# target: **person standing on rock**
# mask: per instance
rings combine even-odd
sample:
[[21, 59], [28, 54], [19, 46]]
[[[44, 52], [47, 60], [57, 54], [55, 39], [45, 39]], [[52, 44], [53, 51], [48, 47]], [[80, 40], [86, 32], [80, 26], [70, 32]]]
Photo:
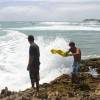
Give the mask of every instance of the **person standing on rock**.
[[81, 56], [81, 52], [80, 48], [78, 48], [76, 47], [74, 42], [70, 42], [69, 44], [70, 48], [68, 52], [66, 53], [71, 52], [73, 57], [74, 57], [74, 61], [72, 67], [73, 67], [72, 76], [72, 83], [76, 83], [79, 82], [79, 76], [80, 66]]
[[39, 47], [34, 41], [34, 36], [33, 35], [29, 35], [28, 37], [28, 41], [30, 45], [29, 50], [29, 60], [27, 69], [29, 72], [30, 77], [31, 81], [31, 84], [34, 90], [35, 86], [34, 86], [36, 82], [36, 90], [38, 94], [39, 90], [39, 83], [40, 77], [39, 76], [39, 72], [40, 60], [39, 62], [40, 54]]

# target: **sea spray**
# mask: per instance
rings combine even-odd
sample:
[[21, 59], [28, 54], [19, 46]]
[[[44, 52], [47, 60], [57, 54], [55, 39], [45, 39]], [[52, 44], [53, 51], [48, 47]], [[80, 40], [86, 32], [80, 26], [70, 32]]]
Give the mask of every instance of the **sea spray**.
[[[29, 48], [29, 44], [27, 40], [27, 35], [18, 31], [5, 30], [6, 34], [0, 37], [0, 57], [0, 77], [1, 75], [0, 82], [0, 89], [5, 88], [3, 87], [7, 86], [12, 90], [23, 90], [26, 88], [31, 86], [28, 71], [26, 70], [27, 68]], [[52, 55], [50, 51], [53, 48], [58, 48], [63, 50], [67, 50], [69, 49], [68, 44], [68, 40], [66, 40], [63, 38], [58, 37], [54, 39], [48, 40], [50, 39], [44, 39], [44, 37], [42, 36], [38, 36], [34, 38], [36, 42], [39, 46], [40, 48], [40, 55], [41, 53], [40, 59], [41, 63], [40, 68], [40, 79], [41, 77], [40, 83], [49, 82], [62, 74], [67, 73], [69, 74], [70, 73], [72, 69], [71, 67], [72, 61], [72, 57], [64, 58], [58, 55]]]
[[[54, 79], [56, 77], [62, 74], [66, 73], [70, 73], [71, 71], [71, 65], [72, 61], [71, 63], [72, 58], [71, 57], [67, 58], [62, 57], [58, 55], [52, 55], [50, 51], [52, 48], [56, 48], [64, 50], [68, 51], [67, 50], [69, 49], [68, 44], [69, 43], [62, 38], [57, 38], [53, 41], [45, 42], [47, 41], [42, 38], [44, 37], [39, 37], [36, 42], [38, 43], [40, 47], [41, 55], [40, 61], [41, 61], [40, 69], [41, 79], [41, 83], [45, 82], [49, 82], [49, 81]], [[45, 78], [44, 76], [45, 74]]]

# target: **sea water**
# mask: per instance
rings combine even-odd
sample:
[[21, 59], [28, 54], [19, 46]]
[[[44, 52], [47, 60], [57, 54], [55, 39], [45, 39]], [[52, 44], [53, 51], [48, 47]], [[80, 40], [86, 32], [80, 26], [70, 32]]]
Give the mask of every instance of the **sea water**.
[[75, 42], [77, 47], [81, 48], [82, 54], [82, 58], [100, 57], [100, 24], [98, 23], [91, 23], [75, 22], [71, 22], [67, 21], [69, 22], [0, 22], [0, 89], [4, 88], [5, 86], [9, 87], [9, 89], [18, 91], [19, 90], [23, 90], [31, 86], [30, 81], [29, 74], [27, 70], [28, 59], [29, 51], [29, 44], [27, 40], [27, 36], [31, 34], [35, 36], [35, 42], [39, 45], [40, 49], [40, 63], [41, 61], [40, 70], [40, 83], [50, 82], [51, 81], [57, 77], [63, 74], [70, 74], [72, 70], [71, 66], [73, 61], [73, 57], [67, 57], [64, 58], [58, 55], [52, 55], [50, 51], [53, 48], [61, 49], [67, 51], [69, 48], [68, 44], [70, 40]]

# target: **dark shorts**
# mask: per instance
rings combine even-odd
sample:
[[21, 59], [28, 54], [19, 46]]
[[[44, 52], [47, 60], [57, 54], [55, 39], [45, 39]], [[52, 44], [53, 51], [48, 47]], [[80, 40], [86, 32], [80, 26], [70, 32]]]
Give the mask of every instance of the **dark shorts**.
[[40, 77], [39, 76], [39, 67], [40, 63], [37, 61], [35, 61], [35, 63], [34, 61], [30, 67], [29, 73], [30, 77], [32, 83], [35, 82], [39, 81]]
[[29, 72], [30, 78], [32, 83], [39, 81], [40, 77], [39, 76], [39, 69], [38, 71], [36, 70], [32, 71], [34, 70], [30, 71]]

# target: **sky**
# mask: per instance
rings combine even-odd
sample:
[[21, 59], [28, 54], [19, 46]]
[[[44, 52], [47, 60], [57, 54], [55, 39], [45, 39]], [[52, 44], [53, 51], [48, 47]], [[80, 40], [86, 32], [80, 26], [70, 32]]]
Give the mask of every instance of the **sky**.
[[60, 21], [75, 20], [92, 19], [100, 19], [100, 0], [0, 0], [0, 21]]

